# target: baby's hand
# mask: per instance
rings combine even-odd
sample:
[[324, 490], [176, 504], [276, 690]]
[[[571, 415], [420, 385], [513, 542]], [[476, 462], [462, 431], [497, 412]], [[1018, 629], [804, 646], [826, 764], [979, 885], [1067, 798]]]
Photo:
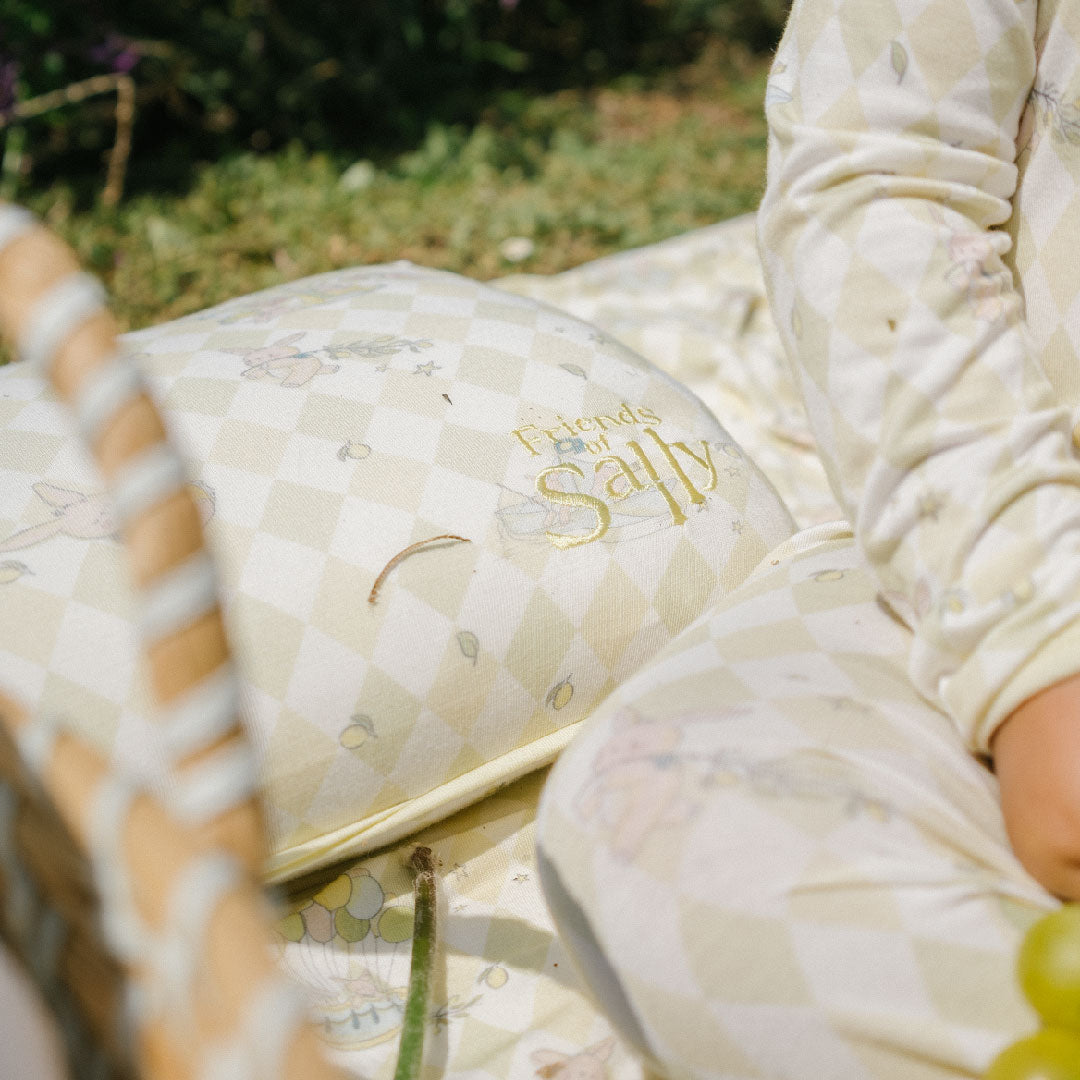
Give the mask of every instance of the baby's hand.
[[1050, 892], [1065, 900], [1080, 900], [1080, 674], [1050, 687], [1024, 702], [1002, 724], [992, 738], [990, 747], [1001, 789], [1001, 801], [1006, 827], [1013, 849], [1028, 872]]

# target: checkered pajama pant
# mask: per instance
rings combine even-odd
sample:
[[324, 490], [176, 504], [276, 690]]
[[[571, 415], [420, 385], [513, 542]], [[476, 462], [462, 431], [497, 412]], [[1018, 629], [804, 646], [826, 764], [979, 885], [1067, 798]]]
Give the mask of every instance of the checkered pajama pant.
[[700, 619], [605, 704], [556, 765], [542, 801], [538, 853], [547, 895], [560, 930], [597, 997], [626, 1038], [667, 1076], [744, 1080], [938, 1080], [979, 1076], [1003, 1047], [1038, 1026], [1020, 995], [1013, 967], [1024, 930], [1057, 903], [1028, 876], [1008, 847], [993, 773], [966, 748], [951, 721], [917, 694], [905, 674], [911, 634], [881, 596], [845, 529], [827, 525], [802, 532], [772, 553], [746, 582]]

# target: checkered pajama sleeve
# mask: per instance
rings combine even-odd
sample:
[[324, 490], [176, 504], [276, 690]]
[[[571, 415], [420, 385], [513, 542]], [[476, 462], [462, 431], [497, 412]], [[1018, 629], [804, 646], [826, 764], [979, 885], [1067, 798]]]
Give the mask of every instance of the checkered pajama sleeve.
[[955, 717], [972, 749], [985, 752], [991, 732], [1026, 696], [1076, 671], [1080, 630], [1080, 464], [1072, 452], [1070, 411], [1059, 402], [1033, 354], [1020, 295], [1008, 262], [1010, 236], [998, 228], [1009, 219], [1017, 183], [1016, 135], [1036, 70], [1034, 0], [797, 0], [770, 75], [766, 103], [770, 132], [768, 182], [759, 217], [759, 237], [770, 298], [835, 493], [855, 527], [858, 544], [881, 580], [884, 597], [917, 631], [909, 672], [917, 688]]

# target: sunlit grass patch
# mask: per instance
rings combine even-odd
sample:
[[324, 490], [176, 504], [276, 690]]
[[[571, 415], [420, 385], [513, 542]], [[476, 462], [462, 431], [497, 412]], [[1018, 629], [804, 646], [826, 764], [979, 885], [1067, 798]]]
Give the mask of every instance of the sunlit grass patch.
[[86, 264], [104, 278], [114, 297], [114, 308], [125, 328], [157, 322], [286, 280], [339, 267], [404, 259], [485, 279], [515, 271], [555, 272], [614, 251], [649, 243], [752, 209], [760, 197], [764, 173], [765, 127], [761, 109], [767, 61], [711, 57], [650, 84], [630, 79], [596, 92], [567, 91], [533, 99], [508, 96], [470, 129], [431, 127], [421, 146], [391, 159], [354, 162], [304, 154], [298, 147], [271, 157], [245, 154], [202, 168], [192, 189], [182, 196], [140, 195], [113, 210], [73, 211], [71, 196], [60, 186], [33, 197], [30, 204], [73, 244]]

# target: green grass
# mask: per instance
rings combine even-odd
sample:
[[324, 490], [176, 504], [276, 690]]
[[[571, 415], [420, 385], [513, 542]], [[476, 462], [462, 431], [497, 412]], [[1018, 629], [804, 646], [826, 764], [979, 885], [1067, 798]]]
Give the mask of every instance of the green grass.
[[[765, 128], [762, 112], [766, 61], [713, 51], [695, 65], [648, 82], [627, 80], [595, 92], [567, 91], [540, 98], [506, 97], [470, 129], [431, 128], [423, 144], [409, 153], [348, 169], [350, 162], [293, 150], [273, 156], [242, 155], [202, 168], [191, 190], [181, 196], [137, 195], [113, 210], [73, 210], [74, 196], [60, 185], [25, 200], [74, 246], [86, 265], [103, 277], [114, 298], [114, 309], [125, 329], [159, 322], [241, 294], [316, 272], [401, 258], [486, 279], [515, 271], [555, 272], [614, 251], [649, 243], [754, 208], [760, 196], [764, 174]], [[505, 241], [516, 236], [530, 241], [532, 254], [512, 262]]]

